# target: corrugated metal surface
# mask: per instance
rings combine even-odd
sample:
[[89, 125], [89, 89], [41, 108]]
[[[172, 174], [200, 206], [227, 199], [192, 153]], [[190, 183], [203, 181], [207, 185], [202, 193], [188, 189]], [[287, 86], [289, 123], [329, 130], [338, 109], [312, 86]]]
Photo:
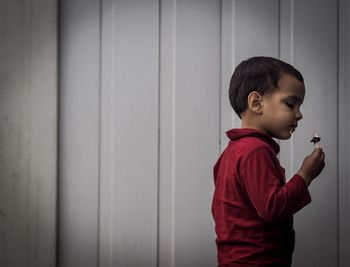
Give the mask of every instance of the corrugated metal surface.
[[56, 193], [57, 125], [57, 28], [56, 1], [31, 1], [0, 1], [0, 267], [47, 267], [55, 265], [56, 245]]
[[[349, 12], [348, 2], [275, 0], [264, 1], [242, 0], [202, 1], [168, 0], [154, 1], [73, 0], [62, 1], [61, 54], [61, 69], [60, 226], [60, 266], [104, 266], [214, 266], [216, 255], [210, 205], [213, 188], [212, 167], [221, 150], [226, 144], [224, 132], [233, 126], [239, 127], [240, 123], [229, 107], [227, 96], [228, 84], [233, 68], [244, 58], [258, 54], [279, 57], [295, 65], [304, 75], [306, 82], [306, 97], [302, 110], [304, 118], [291, 141], [281, 141], [281, 161], [289, 178], [297, 170], [304, 157], [313, 150], [309, 141], [315, 128], [322, 137], [322, 144], [327, 156], [327, 168], [311, 187], [313, 202], [296, 216], [297, 245], [294, 258], [294, 266], [347, 266], [349, 260], [344, 247], [350, 239], [346, 225], [349, 220], [347, 192], [349, 188], [347, 167], [349, 146], [343, 131], [350, 126], [344, 115], [350, 113], [343, 99], [349, 99], [348, 64]], [[346, 142], [348, 147], [338, 146]]]

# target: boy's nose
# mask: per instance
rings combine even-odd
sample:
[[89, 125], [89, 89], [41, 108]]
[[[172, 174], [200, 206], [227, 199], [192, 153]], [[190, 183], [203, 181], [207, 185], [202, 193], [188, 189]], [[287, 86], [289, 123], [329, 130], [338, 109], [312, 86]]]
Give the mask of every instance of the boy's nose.
[[296, 114], [296, 120], [298, 120], [298, 121], [302, 119], [303, 117], [302, 113], [299, 111], [297, 111]]

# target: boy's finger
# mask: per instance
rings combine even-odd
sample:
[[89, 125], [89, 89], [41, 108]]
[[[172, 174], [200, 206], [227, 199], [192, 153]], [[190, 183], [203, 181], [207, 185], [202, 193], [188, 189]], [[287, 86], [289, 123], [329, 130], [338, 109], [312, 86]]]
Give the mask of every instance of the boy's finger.
[[320, 156], [323, 152], [322, 148], [318, 147], [314, 149], [313, 154], [317, 155], [315, 156]]
[[324, 164], [325, 160], [325, 154], [326, 153], [322, 152], [319, 154], [315, 155], [315, 160], [319, 162], [323, 162]]

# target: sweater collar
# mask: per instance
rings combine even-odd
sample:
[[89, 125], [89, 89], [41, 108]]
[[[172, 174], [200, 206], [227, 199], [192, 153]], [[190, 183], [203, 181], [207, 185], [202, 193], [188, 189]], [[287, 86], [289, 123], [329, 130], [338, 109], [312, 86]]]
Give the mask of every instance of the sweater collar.
[[246, 137], [256, 137], [272, 146], [272, 147], [277, 155], [278, 154], [280, 150], [279, 144], [269, 136], [266, 134], [258, 130], [250, 128], [242, 128], [238, 129], [232, 129], [227, 131], [226, 133], [229, 139], [232, 140], [237, 140]]

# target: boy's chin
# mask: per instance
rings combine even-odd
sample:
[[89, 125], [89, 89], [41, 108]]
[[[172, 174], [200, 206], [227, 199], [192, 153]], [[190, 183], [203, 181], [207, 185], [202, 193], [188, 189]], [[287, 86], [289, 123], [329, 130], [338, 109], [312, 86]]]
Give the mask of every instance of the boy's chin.
[[277, 135], [275, 135], [275, 139], [276, 138], [280, 140], [286, 140], [290, 139], [293, 133], [294, 132], [291, 131], [287, 132], [280, 133]]

